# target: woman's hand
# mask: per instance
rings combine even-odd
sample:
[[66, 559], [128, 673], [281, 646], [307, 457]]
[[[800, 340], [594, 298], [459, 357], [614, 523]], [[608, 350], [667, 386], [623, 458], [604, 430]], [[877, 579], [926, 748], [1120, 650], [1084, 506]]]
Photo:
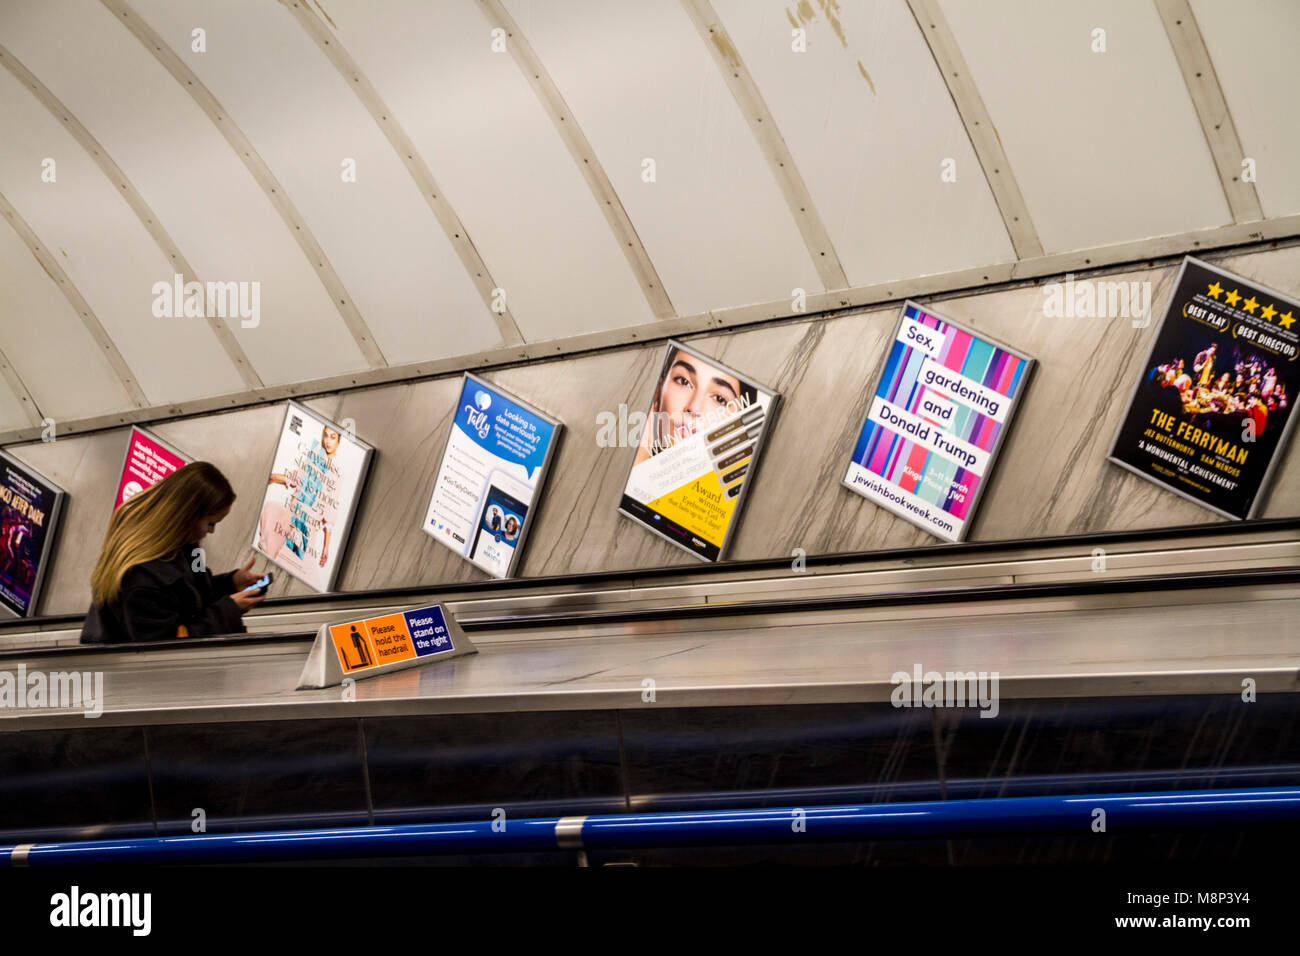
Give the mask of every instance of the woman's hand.
[[253, 607], [260, 603], [265, 599], [265, 595], [250, 591], [239, 590], [230, 596], [231, 600], [235, 603], [238, 608], [241, 615], [245, 613]]
[[256, 558], [251, 556], [243, 567], [233, 572], [233, 582], [236, 593], [241, 591], [255, 582], [263, 575], [251, 570]]

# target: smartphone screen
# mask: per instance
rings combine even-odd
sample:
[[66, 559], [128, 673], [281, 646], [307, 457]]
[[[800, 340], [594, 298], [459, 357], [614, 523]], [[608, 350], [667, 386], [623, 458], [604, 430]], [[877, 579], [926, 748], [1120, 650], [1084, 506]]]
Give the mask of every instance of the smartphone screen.
[[253, 591], [262, 589], [268, 587], [271, 581], [271, 574], [268, 573], [252, 584], [244, 589], [244, 591]]
[[488, 489], [476, 534], [469, 556], [476, 563], [499, 576], [503, 576], [507, 573], [522, 531], [528, 508], [523, 502], [491, 484]]

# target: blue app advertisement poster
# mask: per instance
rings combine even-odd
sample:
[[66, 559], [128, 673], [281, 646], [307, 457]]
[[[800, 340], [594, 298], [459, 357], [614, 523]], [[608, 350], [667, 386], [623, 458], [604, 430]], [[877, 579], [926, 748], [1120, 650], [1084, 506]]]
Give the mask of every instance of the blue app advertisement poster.
[[513, 574], [562, 424], [481, 379], [465, 374], [453, 426], [436, 475], [433, 493], [422, 525], [426, 533], [496, 578], [504, 578]]

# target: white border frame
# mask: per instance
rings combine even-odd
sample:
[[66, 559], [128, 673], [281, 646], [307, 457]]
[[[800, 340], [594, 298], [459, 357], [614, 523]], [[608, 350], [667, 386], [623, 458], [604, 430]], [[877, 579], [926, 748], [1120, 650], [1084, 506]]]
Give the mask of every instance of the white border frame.
[[[1263, 504], [1270, 495], [1273, 475], [1295, 429], [1296, 407], [1293, 403], [1287, 409], [1292, 414], [1279, 438], [1268, 466], [1262, 475], [1250, 508], [1244, 517], [1224, 511], [1132, 466], [1114, 457], [1116, 448], [1142, 384], [1141, 374], [1130, 390], [1129, 398], [1108, 449], [1105, 460], [1205, 509], [1234, 521], [1248, 520], [1258, 517]], [[1152, 337], [1146, 360], [1140, 371], [1150, 369], [1157, 344], [1174, 307], [1176, 294], [1189, 263], [1193, 263], [1222, 277], [1231, 279], [1258, 291], [1265, 291], [1272, 297], [1300, 311], [1300, 301], [1262, 285], [1255, 280], [1233, 273], [1189, 255], [1184, 257], [1171, 287], [1170, 298]]]
[[1038, 362], [1035, 358], [987, 334], [977, 331], [922, 303], [907, 298], [903, 303], [879, 371], [867, 395], [867, 402], [858, 426], [853, 433], [853, 446], [855, 447], [867, 423], [871, 408], [881, 386], [887, 365], [909, 307], [913, 307], [975, 338], [985, 342], [1026, 362], [1026, 369], [1015, 397], [1011, 398], [1004, 425], [993, 447], [990, 451], [987, 465], [957, 538], [948, 539], [936, 534], [933, 529], [916, 519], [877, 501], [864, 494], [843, 476], [839, 484], [871, 504], [911, 523], [942, 541], [956, 543], [965, 541], [977, 516], [980, 503], [993, 477], [1001, 451], [1007, 441], [1022, 399], [1029, 387]]
[[[660, 367], [671, 349], [678, 348], [715, 367], [727, 372], [771, 397], [763, 428], [754, 446], [744, 483], [722, 542], [718, 547], [718, 556], [712, 559], [683, 545], [624, 509], [621, 500], [627, 496], [627, 488], [636, 460], [636, 452], [643, 439], [639, 437], [633, 449], [632, 459], [619, 493], [618, 513], [641, 527], [701, 561], [712, 564], [726, 561], [733, 534], [741, 521], [751, 488], [762, 462], [769, 432], [773, 427], [783, 398], [782, 393], [757, 381], [753, 377], [738, 371], [678, 340], [669, 338], [660, 354], [661, 358]], [[646, 409], [653, 406], [655, 398], [652, 390]], [[658, 386], [657, 378], [652, 388]]]
[[129, 459], [133, 433], [138, 432], [146, 436], [152, 441], [183, 460], [187, 464], [191, 464], [198, 460], [166, 441], [158, 437], [155, 433], [140, 425], [133, 424], [128, 427], [127, 441], [121, 465], [117, 472], [118, 489], [114, 489], [115, 500], [113, 510], [114, 514], [121, 503], [116, 502], [116, 496], [121, 485]]
[[[290, 399], [285, 405], [285, 410], [262, 487], [263, 492], [257, 512], [252, 536], [252, 550], [317, 593], [332, 593], [342, 566], [351, 538], [352, 524], [365, 490], [375, 452], [375, 448], [325, 416]], [[339, 521], [339, 530], [335, 533], [344, 539], [338, 551], [338, 557], [323, 590], [317, 590], [316, 585], [306, 580], [268, 555], [258, 547], [260, 520], [261, 513], [266, 504], [266, 490], [270, 484], [270, 476], [274, 471], [276, 454], [283, 438], [289, 415], [296, 408], [340, 433], [340, 441], [345, 437], [361, 446], [364, 455], [354, 495]]]
[[[468, 557], [443, 543], [436, 533], [428, 529], [426, 519], [453, 433], [457, 426], [455, 421], [460, 409], [459, 403], [453, 411], [447, 439], [443, 445], [434, 476], [434, 487], [420, 515], [420, 528], [427, 534], [472, 567], [488, 575], [493, 581], [513, 578], [523, 554], [528, 535], [540, 507], [545, 484], [565, 427], [563, 422], [483, 378], [467, 371], [462, 374], [457, 400], [464, 394], [467, 383], [472, 382], [523, 408], [552, 426], [554, 431], [533, 487], [533, 497], [505, 576], [498, 577], [472, 561]], [[483, 505], [480, 498], [476, 511]]]
[[53, 548], [63, 508], [69, 494], [60, 486], [51, 481], [42, 474], [0, 448], [0, 460], [5, 462], [31, 476], [54, 492], [54, 501], [46, 518], [46, 531], [40, 554], [38, 570], [33, 584], [31, 597], [26, 613], [20, 614], [1, 602], [0, 610], [17, 619], [33, 618], [42, 593], [42, 589], [49, 566], [53, 559]]

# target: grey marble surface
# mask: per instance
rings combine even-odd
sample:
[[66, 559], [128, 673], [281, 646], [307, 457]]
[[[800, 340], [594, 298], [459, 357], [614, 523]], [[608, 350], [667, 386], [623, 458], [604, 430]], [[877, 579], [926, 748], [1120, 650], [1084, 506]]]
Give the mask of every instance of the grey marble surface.
[[[1041, 285], [938, 300], [931, 307], [1034, 356], [1039, 363], [971, 530], [970, 540], [990, 540], [1218, 522], [1224, 519], [1106, 462], [1104, 457], [1145, 359], [1177, 267], [1108, 275], [1106, 279], [1153, 282], [1155, 320], [1138, 330], [1129, 319], [1057, 319], [1044, 317]], [[839, 486], [867, 398], [899, 310], [891, 307], [846, 316], [777, 323], [744, 331], [690, 338], [689, 343], [785, 395], [731, 548], [737, 559], [865, 550], [937, 543], [937, 539]], [[597, 446], [597, 414], [647, 408], [663, 345], [654, 344], [487, 372], [484, 377], [563, 421], [566, 426], [521, 563], [522, 576], [695, 564], [695, 560], [616, 512], [634, 449]], [[353, 418], [358, 435], [377, 450], [337, 586], [340, 590], [481, 580], [487, 576], [425, 535], [420, 526], [449, 429], [461, 378], [455, 376], [310, 399], [306, 404], [333, 419]], [[123, 429], [8, 449], [72, 493], [40, 612], [49, 614], [85, 611], [89, 577], [107, 522], [127, 434]], [[157, 433], [194, 457], [214, 461], [231, 479], [240, 498], [211, 541], [210, 564], [224, 570], [247, 555], [283, 408], [281, 404], [157, 425]], [[1226, 258], [1215, 263], [1300, 298], [1300, 247]], [[1300, 454], [1294, 441], [1283, 454], [1264, 517], [1300, 515]], [[308, 589], [282, 573], [271, 595], [305, 593]]]

